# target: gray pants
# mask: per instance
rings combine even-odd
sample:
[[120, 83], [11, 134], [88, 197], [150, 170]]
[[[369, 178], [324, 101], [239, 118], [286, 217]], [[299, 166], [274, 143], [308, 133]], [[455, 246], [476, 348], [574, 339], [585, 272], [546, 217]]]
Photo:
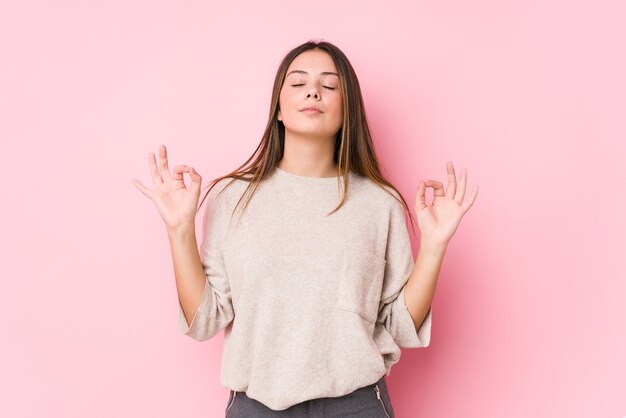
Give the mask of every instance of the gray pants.
[[256, 400], [248, 397], [245, 392], [236, 392], [231, 390], [225, 413], [227, 418], [287, 417], [300, 418], [308, 417], [323, 418], [341, 418], [345, 417], [360, 418], [394, 418], [394, 414], [384, 375], [378, 382], [358, 389], [348, 394], [338, 397], [329, 397], [312, 399], [294, 405], [284, 410], [279, 411], [273, 410]]

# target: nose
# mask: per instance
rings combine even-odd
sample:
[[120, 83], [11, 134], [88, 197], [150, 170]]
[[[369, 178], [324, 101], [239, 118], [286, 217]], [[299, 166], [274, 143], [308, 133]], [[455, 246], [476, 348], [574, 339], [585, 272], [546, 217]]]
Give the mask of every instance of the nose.
[[307, 94], [307, 98], [313, 97], [314, 99], [318, 99], [319, 97], [317, 90], [312, 90], [314, 91], [309, 91]]

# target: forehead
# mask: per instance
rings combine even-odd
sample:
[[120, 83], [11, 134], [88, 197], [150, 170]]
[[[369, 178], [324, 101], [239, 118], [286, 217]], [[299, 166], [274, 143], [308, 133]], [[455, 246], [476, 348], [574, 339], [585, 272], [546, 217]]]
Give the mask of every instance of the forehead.
[[[337, 73], [336, 67], [332, 58], [327, 52], [319, 50], [308, 50], [297, 56], [291, 63], [287, 70], [287, 74], [295, 70], [298, 71], [304, 71], [310, 74], [325, 73]], [[292, 74], [303, 74], [298, 72]]]

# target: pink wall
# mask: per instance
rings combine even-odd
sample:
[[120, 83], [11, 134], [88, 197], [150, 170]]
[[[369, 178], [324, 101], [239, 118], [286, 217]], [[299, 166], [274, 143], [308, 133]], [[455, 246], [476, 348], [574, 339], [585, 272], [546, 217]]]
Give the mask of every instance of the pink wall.
[[626, 312], [624, 159], [626, 126], [626, 4], [622, 1], [558, 1], [334, 2], [305, 2], [143, 2], [3, 1], [0, 7], [0, 134], [3, 171], [0, 181], [2, 215], [0, 312], [4, 334], [0, 356], [0, 417], [222, 417], [229, 392], [219, 384], [222, 336], [201, 344], [178, 333], [177, 300], [167, 237], [157, 210], [129, 181], [134, 177], [151, 186], [146, 155], [166, 143], [173, 164], [191, 164], [208, 180], [237, 167], [254, 150], [265, 125], [272, 81], [280, 59], [291, 48], [311, 38], [324, 38], [343, 48], [358, 72], [380, 159], [412, 206], [419, 179], [445, 179], [445, 161], [468, 168], [468, 189], [478, 184], [481, 191], [449, 246], [435, 295], [432, 340], [428, 349], [406, 349], [388, 380], [397, 417], [620, 417], [626, 415]]

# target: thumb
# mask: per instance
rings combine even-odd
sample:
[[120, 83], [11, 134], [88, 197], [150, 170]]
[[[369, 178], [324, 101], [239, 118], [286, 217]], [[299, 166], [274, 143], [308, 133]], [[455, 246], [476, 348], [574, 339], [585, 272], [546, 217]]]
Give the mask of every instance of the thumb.
[[423, 181], [420, 181], [419, 184], [416, 195], [416, 206], [418, 210], [422, 210], [426, 207], [425, 196], [425, 185]]
[[190, 177], [192, 181], [199, 181], [201, 180], [201, 176], [198, 173], [193, 167], [189, 167], [189, 171]]
[[193, 167], [189, 167], [189, 173], [191, 181], [191, 186], [194, 188], [199, 188], [201, 183], [202, 177], [197, 173]]

